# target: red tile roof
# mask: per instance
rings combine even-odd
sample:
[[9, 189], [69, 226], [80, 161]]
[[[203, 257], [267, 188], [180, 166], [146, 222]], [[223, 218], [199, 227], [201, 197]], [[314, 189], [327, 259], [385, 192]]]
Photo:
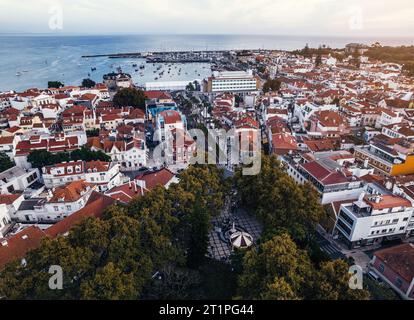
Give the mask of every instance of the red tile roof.
[[414, 244], [403, 244], [398, 246], [385, 249], [375, 252], [375, 256], [381, 260], [390, 268], [395, 272], [402, 278], [408, 282], [411, 282], [414, 277]]
[[150, 190], [154, 188], [158, 185], [164, 186], [170, 182], [174, 177], [176, 175], [169, 170], [165, 168], [162, 169], [156, 172], [151, 172], [139, 175], [134, 179], [139, 180], [145, 181], [145, 185], [146, 189]]
[[9, 263], [15, 260], [24, 258], [28, 251], [38, 248], [40, 244], [42, 239], [46, 237], [46, 234], [42, 230], [35, 226], [30, 226], [32, 227], [27, 228], [15, 235], [7, 239], [2, 240], [0, 247], [0, 269], [2, 269]]
[[172, 99], [171, 95], [169, 93], [162, 91], [146, 91], [145, 94], [146, 98], [151, 100], [154, 99]]
[[304, 164], [301, 164], [302, 168], [310, 174], [321, 183], [324, 185], [339, 184], [349, 182], [347, 178], [343, 173], [335, 171], [332, 171], [326, 168], [316, 161], [315, 161]]
[[69, 231], [74, 225], [79, 224], [83, 220], [90, 217], [100, 218], [107, 207], [113, 205], [115, 202], [115, 200], [109, 197], [94, 191], [91, 195], [85, 207], [78, 211], [45, 230], [46, 234], [52, 237], [56, 237], [60, 235], [63, 235]]
[[369, 199], [368, 195], [364, 200], [376, 210], [389, 209], [389, 208], [400, 207], [412, 207], [412, 205], [410, 201], [401, 197], [392, 195], [384, 195], [379, 199], [381, 199], [379, 203], [377, 203], [374, 201], [369, 200]]
[[22, 194], [13, 194], [11, 195], [0, 195], [0, 204], [4, 204], [9, 205], [13, 204], [16, 200], [22, 196]]
[[70, 183], [63, 187], [57, 188], [53, 193], [53, 197], [48, 201], [51, 203], [58, 203], [61, 198], [65, 202], [74, 202], [80, 199], [83, 195], [83, 193], [92, 188], [92, 184], [82, 180], [78, 181], [75, 181]]

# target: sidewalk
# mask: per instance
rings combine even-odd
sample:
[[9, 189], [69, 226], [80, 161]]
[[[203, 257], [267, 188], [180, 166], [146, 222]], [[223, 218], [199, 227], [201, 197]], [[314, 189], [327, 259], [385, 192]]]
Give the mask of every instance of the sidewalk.
[[332, 235], [325, 232], [325, 231], [322, 227], [318, 225], [317, 229], [318, 233], [324, 237], [334, 247], [344, 255], [348, 258], [353, 258], [355, 264], [362, 268], [364, 272], [368, 271], [369, 264], [371, 259], [364, 251], [370, 251], [378, 249], [382, 246], [379, 245], [371, 246], [358, 249], [354, 249], [350, 250], [345, 244], [340, 241], [333, 239]]

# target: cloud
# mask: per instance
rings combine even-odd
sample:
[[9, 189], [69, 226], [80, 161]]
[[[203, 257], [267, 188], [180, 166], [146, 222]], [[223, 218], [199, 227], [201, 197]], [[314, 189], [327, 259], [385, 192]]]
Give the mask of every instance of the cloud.
[[292, 1], [280, 0], [152, 0], [20, 0], [0, 0], [0, 30], [14, 30], [36, 32], [49, 32], [50, 7], [60, 5], [63, 9], [63, 33], [165, 33], [248, 34], [307, 35], [325, 35], [329, 36], [352, 35], [411, 36], [411, 32], [414, 28], [414, 7], [411, 0], [378, 1], [366, 0], [298, 0]]

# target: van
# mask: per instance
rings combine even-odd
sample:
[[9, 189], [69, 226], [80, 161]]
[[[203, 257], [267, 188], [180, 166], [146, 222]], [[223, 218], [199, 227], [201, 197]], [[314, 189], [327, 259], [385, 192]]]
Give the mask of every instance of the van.
[[378, 274], [371, 270], [370, 270], [367, 275], [373, 280], [374, 280], [380, 283], [382, 282], [382, 280], [378, 275]]

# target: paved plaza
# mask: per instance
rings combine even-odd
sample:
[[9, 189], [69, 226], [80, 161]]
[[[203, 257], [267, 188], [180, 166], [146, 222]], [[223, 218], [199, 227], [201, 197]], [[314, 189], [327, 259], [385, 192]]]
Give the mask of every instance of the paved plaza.
[[221, 216], [213, 220], [213, 229], [210, 236], [208, 252], [208, 256], [221, 261], [228, 261], [233, 249], [231, 244], [225, 237], [224, 232], [232, 227], [233, 221], [237, 229], [242, 230], [250, 234], [253, 238], [254, 244], [259, 239], [263, 229], [261, 225], [258, 221], [243, 210], [239, 209], [236, 212], [232, 213], [228, 210], [224, 210]]

